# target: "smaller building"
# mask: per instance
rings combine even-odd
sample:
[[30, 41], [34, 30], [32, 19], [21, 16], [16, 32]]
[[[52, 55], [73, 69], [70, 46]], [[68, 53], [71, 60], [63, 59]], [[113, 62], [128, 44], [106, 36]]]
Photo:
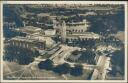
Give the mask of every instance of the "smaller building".
[[22, 48], [31, 49], [32, 50], [37, 49], [41, 49], [41, 50], [45, 49], [45, 41], [41, 41], [36, 39], [25, 37], [21, 37], [17, 36], [17, 37], [12, 38], [9, 43], [11, 45], [9, 46], [14, 46]]
[[83, 22], [78, 22], [66, 23], [66, 30], [72, 32], [86, 32], [88, 29], [89, 25], [87, 21], [85, 20], [81, 21]]
[[15, 22], [4, 22], [3, 25], [4, 28], [13, 29], [17, 27]]
[[52, 38], [52, 36], [48, 36], [43, 34], [32, 34], [27, 36], [28, 38], [32, 38], [36, 40], [43, 41], [45, 42], [45, 49], [50, 48], [55, 44], [55, 42]]
[[76, 33], [67, 34], [66, 38], [68, 41], [81, 40], [81, 41], [86, 40], [98, 40], [102, 37], [101, 36], [92, 32], [84, 32], [82, 33], [78, 32], [74, 32]]
[[16, 29], [17, 31], [22, 32], [28, 34], [38, 33], [42, 31], [42, 29], [37, 27], [30, 26], [27, 26], [23, 27], [19, 28], [21, 29]]
[[50, 29], [46, 30], [44, 32], [46, 36], [52, 36], [56, 35], [56, 30]]
[[40, 13], [38, 14], [37, 15], [38, 19], [39, 18], [51, 16], [50, 15], [49, 13]]
[[69, 23], [63, 22], [59, 22], [55, 20], [53, 20], [53, 28], [56, 29], [60, 29], [61, 31], [62, 28], [66, 28], [66, 32], [85, 32], [89, 29], [89, 25], [90, 26], [88, 21], [85, 19], [83, 21], [77, 22], [67, 22]]

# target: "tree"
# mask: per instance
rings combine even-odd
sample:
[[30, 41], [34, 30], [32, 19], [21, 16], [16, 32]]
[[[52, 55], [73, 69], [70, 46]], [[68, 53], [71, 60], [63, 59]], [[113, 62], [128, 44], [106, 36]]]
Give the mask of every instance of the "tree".
[[17, 56], [18, 63], [22, 65], [27, 65], [35, 60], [34, 59], [34, 58], [28, 55], [22, 55], [18, 57]]
[[75, 65], [75, 67], [71, 68], [70, 74], [74, 76], [81, 76], [83, 73], [83, 66], [81, 65]]
[[42, 61], [38, 64], [39, 69], [41, 69], [52, 70], [53, 68], [53, 61], [50, 60], [50, 59], [46, 59], [48, 60]]
[[107, 31], [109, 28], [110, 32], [115, 33], [119, 30], [124, 31], [124, 12], [123, 11], [119, 11], [115, 14], [106, 15], [100, 16], [102, 15], [92, 16], [88, 16], [85, 18], [89, 21], [90, 21], [91, 24], [89, 25], [91, 25], [89, 29], [89, 31], [97, 33], [103, 32], [105, 35]]
[[71, 53], [74, 55], [78, 55], [81, 51], [76, 50]]
[[96, 53], [91, 50], [85, 50], [87, 51], [83, 51], [82, 54], [78, 60], [81, 62], [85, 63], [94, 64], [95, 64], [95, 63], [94, 59], [96, 55], [94, 54]]
[[37, 57], [40, 55], [40, 54], [38, 50], [35, 50], [35, 54], [34, 52], [36, 58]]
[[124, 58], [125, 60], [125, 52], [123, 47], [121, 50], [118, 50], [112, 53], [113, 56], [111, 57], [112, 69], [111, 73], [114, 75], [116, 75], [116, 73], [121, 73], [119, 74], [124, 75], [124, 71], [125, 71], [124, 67], [125, 63]]
[[64, 64], [59, 65], [54, 68], [53, 71], [60, 74], [61, 76], [61, 74], [65, 74], [69, 73], [70, 69], [71, 69], [69, 64], [68, 63], [64, 63]]
[[5, 49], [5, 52], [3, 58], [5, 60], [10, 61], [10, 62], [15, 60], [16, 59], [16, 55], [14, 54], [15, 50], [12, 46], [5, 46], [4, 51]]

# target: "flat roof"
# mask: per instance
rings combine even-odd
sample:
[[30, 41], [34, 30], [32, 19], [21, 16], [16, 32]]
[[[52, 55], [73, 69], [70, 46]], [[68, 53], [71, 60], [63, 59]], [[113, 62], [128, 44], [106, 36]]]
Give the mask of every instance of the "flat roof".
[[39, 40], [35, 38], [23, 37], [17, 36], [11, 39], [12, 40], [22, 41], [33, 42], [45, 42], [43, 41], [39, 41]]
[[67, 37], [73, 37], [86, 38], [98, 38], [102, 37], [98, 34], [96, 34], [92, 32], [85, 32], [83, 33], [78, 33], [68, 34]]

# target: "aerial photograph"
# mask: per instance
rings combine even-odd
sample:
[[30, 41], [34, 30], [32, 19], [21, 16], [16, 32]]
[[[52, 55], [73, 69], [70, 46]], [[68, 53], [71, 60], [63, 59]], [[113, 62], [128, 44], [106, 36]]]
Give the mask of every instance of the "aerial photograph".
[[3, 62], [3, 80], [124, 80], [125, 78], [125, 4], [3, 4], [3, 58], [2, 56]]

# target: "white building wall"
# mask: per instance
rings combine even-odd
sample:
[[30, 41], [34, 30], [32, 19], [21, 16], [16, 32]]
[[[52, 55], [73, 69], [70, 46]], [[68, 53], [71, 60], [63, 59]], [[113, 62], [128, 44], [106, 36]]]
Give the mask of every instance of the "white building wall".
[[82, 25], [70, 26], [67, 25], [66, 28], [67, 26], [67, 30], [74, 32], [84, 32], [88, 30], [87, 26], [88, 28], [88, 25]]

